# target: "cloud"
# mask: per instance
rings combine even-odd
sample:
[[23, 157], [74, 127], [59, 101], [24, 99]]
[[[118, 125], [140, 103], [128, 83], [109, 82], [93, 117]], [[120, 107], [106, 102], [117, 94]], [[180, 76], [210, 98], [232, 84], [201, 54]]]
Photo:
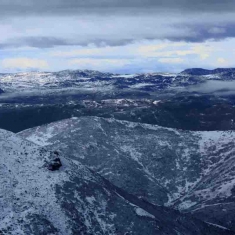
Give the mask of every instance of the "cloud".
[[213, 34], [224, 34], [226, 31], [226, 29], [221, 27], [213, 27], [207, 31], [210, 33]]
[[159, 62], [163, 63], [176, 64], [184, 62], [184, 59], [182, 58], [162, 58], [158, 60]]
[[58, 57], [62, 58], [62, 57], [66, 58], [77, 57], [92, 57], [99, 58], [104, 57], [108, 58], [117, 57], [125, 58], [144, 57], [148, 58], [155, 57], [164, 57], [162, 58], [171, 57], [177, 57], [181, 56], [182, 57], [190, 55], [198, 56], [202, 59], [208, 58], [210, 54], [217, 49], [207, 44], [191, 43], [179, 42], [175, 42], [156, 40], [150, 41], [144, 41], [134, 42], [130, 44], [119, 46], [114, 47], [110, 46], [97, 47], [96, 45], [92, 44], [86, 47], [80, 47], [75, 49], [69, 50], [53, 50], [50, 56]]
[[[85, 11], [81, 14], [72, 15], [55, 14], [51, 13], [42, 17], [38, 14], [20, 15], [18, 16], [13, 14], [10, 18], [4, 18], [0, 19], [0, 29], [1, 33], [0, 44], [0, 49], [26, 47], [47, 48], [61, 46], [76, 45], [85, 46], [90, 44], [94, 44], [98, 46], [105, 46], [103, 45], [116, 46], [130, 44], [137, 41], [146, 40], [169, 40], [173, 42], [203, 42], [209, 40], [221, 40], [228, 38], [235, 37], [235, 21], [233, 13], [227, 12], [218, 14], [214, 13], [202, 12], [195, 13], [185, 12], [184, 14], [177, 12], [166, 12], [162, 11], [157, 14], [149, 8], [150, 12], [141, 11], [141, 15], [135, 14], [125, 14], [124, 11], [119, 13], [113, 14], [109, 10], [104, 14], [99, 14], [100, 9], [98, 9], [91, 14]], [[0, 7], [0, 18], [1, 16], [1, 5]]]
[[[3, 62], [1, 69], [5, 69], [10, 65], [14, 67], [33, 68], [37, 65], [42, 69], [46, 69], [45, 62], [50, 63], [50, 69], [58, 70], [62, 68], [85, 68], [117, 71], [156, 71], [179, 70], [190, 66], [210, 68], [214, 66], [228, 65], [233, 66], [234, 59], [231, 55], [231, 50], [234, 46], [235, 30], [235, 20], [234, 16], [235, 6], [235, 0], [201, 0], [195, 1], [177, 0], [88, 0], [84, 1], [74, 0], [0, 0], [0, 58]], [[28, 58], [33, 58], [42, 62], [34, 63]], [[218, 58], [223, 58], [227, 63], [222, 63]], [[17, 61], [9, 63], [13, 58]]]
[[41, 48], [48, 48], [58, 46], [71, 44], [72, 43], [67, 43], [65, 39], [63, 39], [52, 37], [45, 37], [41, 36], [39, 37], [26, 37], [10, 39], [3, 43], [0, 43], [0, 48], [17, 48], [26, 46], [30, 47]]
[[127, 0], [123, 1], [117, 0], [88, 0], [84, 1], [72, 0], [67, 1], [61, 0], [1, 0], [0, 5], [0, 14], [7, 15], [21, 15], [30, 14], [35, 15], [39, 14], [46, 15], [58, 14], [61, 15], [76, 14], [81, 13], [85, 11], [87, 12], [104, 13], [108, 10], [112, 12], [122, 12], [126, 9], [129, 13], [147, 10], [151, 10], [159, 12], [165, 11], [166, 12], [176, 11], [185, 12], [220, 12], [229, 11], [231, 12], [235, 10], [235, 0], [206, 0], [208, 1], [200, 0], [195, 1], [177, 0], [178, 1], [172, 0]]
[[103, 71], [113, 71], [117, 69], [120, 69], [127, 65], [133, 63], [129, 60], [123, 59], [103, 59], [85, 58], [80, 58], [82, 59], [77, 59], [69, 60], [68, 65], [71, 66], [76, 67], [80, 69], [89, 69]]
[[203, 60], [209, 57], [211, 53], [216, 49], [210, 46], [196, 43], [185, 43], [181, 42], [181, 43], [170, 42], [166, 42], [164, 43], [155, 45], [153, 44], [140, 46], [137, 50], [141, 56], [150, 57], [162, 57], [183, 56], [187, 56], [191, 55], [198, 56]]
[[95, 57], [96, 56], [100, 56], [105, 55], [105, 57], [115, 55], [113, 54], [117, 55], [118, 52], [120, 52], [121, 47], [112, 47], [108, 46], [98, 47], [94, 45], [91, 45], [87, 47], [81, 47], [77, 49], [65, 51], [65, 50], [58, 51], [54, 51], [52, 54], [52, 56], [61, 57], [74, 57], [78, 56], [83, 57], [91, 56]]
[[223, 65], [227, 64], [227, 61], [223, 58], [218, 58], [217, 61], [219, 64], [223, 66]]
[[25, 58], [9, 58], [1, 61], [1, 64], [3, 68], [10, 69], [44, 69], [48, 68], [48, 65], [46, 61], [44, 60], [37, 59]]
[[[155, 40], [151, 41], [147, 40], [135, 42], [120, 46], [108, 46], [98, 47], [94, 45], [84, 46], [66, 46], [40, 49], [30, 48], [23, 48], [2, 50], [0, 56], [0, 60], [4, 61], [11, 60], [17, 55], [16, 59], [21, 58], [32, 58], [41, 61], [45, 61], [51, 66], [38, 68], [38, 62], [31, 66], [23, 66], [22, 70], [45, 70], [56, 71], [66, 69], [91, 69], [119, 73], [132, 73], [151, 72], [155, 71], [162, 72], [180, 72], [186, 68], [195, 67], [201, 67], [210, 69], [217, 67], [234, 67], [234, 59], [235, 55], [232, 49], [235, 42], [235, 39], [228, 39], [225, 41], [213, 41], [201, 43], [176, 42], [172, 42], [164, 40]], [[7, 69], [7, 66], [0, 62], [0, 72], [17, 71], [15, 63], [11, 70]], [[217, 59], [222, 58], [227, 62], [225, 63], [220, 63], [224, 61]]]

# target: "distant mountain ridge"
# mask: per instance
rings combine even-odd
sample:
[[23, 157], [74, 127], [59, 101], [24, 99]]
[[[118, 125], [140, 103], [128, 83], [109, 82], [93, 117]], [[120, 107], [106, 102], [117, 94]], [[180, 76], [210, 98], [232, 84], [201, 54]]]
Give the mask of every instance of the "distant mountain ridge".
[[220, 68], [212, 70], [208, 70], [200, 68], [190, 68], [192, 69], [187, 69], [178, 74], [174, 73], [157, 73], [135, 74], [115, 74], [89, 70], [67, 70], [56, 72], [36, 72], [5, 74], [0, 74], [0, 88], [5, 92], [17, 92], [45, 90], [66, 89], [77, 89], [103, 91], [112, 89], [113, 90], [121, 90], [126, 89], [146, 91], [151, 92], [177, 87], [185, 87], [202, 83], [209, 80], [235, 80], [235, 68]]
[[180, 74], [197, 75], [209, 75], [223, 73], [235, 73], [235, 68], [218, 68], [210, 70], [201, 68], [189, 68], [191, 69], [187, 69], [181, 72], [180, 73]]

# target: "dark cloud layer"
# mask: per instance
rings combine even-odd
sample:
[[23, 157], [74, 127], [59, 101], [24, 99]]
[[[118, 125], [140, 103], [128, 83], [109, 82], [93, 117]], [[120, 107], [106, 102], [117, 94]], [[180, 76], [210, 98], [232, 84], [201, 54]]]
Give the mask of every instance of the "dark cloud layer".
[[176, 25], [176, 27], [186, 27], [190, 28], [192, 32], [195, 32], [193, 34], [186, 36], [184, 36], [178, 35], [167, 38], [168, 40], [173, 41], [195, 42], [203, 42], [207, 40], [216, 40], [214, 41], [222, 40], [228, 38], [234, 38], [235, 36], [235, 22], [233, 23], [227, 24], [223, 26], [219, 26], [210, 24], [193, 24], [187, 25], [189, 24], [180, 25]]
[[235, 9], [235, 0], [124, 0], [126, 1], [118, 0], [39, 0], [0, 0], [0, 15], [5, 15], [5, 16], [13, 14], [23, 15], [26, 14], [44, 14], [51, 15], [56, 14], [60, 15], [65, 14], [87, 13], [90, 12], [99, 14], [101, 12], [103, 13], [110, 9], [111, 12], [116, 11], [126, 12], [124, 11], [126, 10], [131, 13], [131, 11], [138, 11], [142, 12], [146, 10], [157, 11], [172, 11], [213, 12], [233, 12]]
[[[235, 20], [232, 16], [235, 11], [235, 0], [126, 0], [0, 0], [0, 31], [1, 25], [7, 25], [6, 33], [6, 37], [0, 41], [0, 49], [9, 48], [17, 48], [26, 46], [38, 48], [49, 48], [59, 46], [75, 46], [73, 45], [85, 46], [92, 43], [98, 46], [108, 45], [111, 46], [116, 46], [128, 44], [134, 41], [164, 39], [172, 41], [199, 42], [203, 42], [207, 40], [220, 40], [235, 37]], [[52, 27], [48, 29], [47, 24]], [[62, 27], [57, 26], [63, 23]], [[35, 30], [31, 28], [35, 26]]]
[[56, 46], [70, 45], [70, 43], [67, 43], [65, 40], [57, 38], [51, 37], [26, 37], [24, 38], [17, 38], [8, 40], [8, 42], [6, 43], [0, 43], [0, 48], [16, 48], [24, 46], [28, 46], [36, 48], [48, 48]]
[[49, 36], [37, 37], [33, 36], [16, 38], [9, 38], [7, 42], [3, 43], [0, 43], [0, 49], [9, 48], [18, 48], [26, 46], [37, 48], [50, 48], [58, 46], [86, 46], [90, 44], [93, 44], [99, 47], [106, 46], [120, 46], [129, 44], [142, 39], [149, 40], [156, 40], [156, 39], [173, 41], [175, 42], [179, 41], [186, 42], [203, 42], [209, 40], [213, 40], [217, 41], [222, 40], [226, 38], [235, 38], [235, 23], [233, 24], [229, 24], [223, 27], [219, 27], [212, 25], [191, 24], [191, 25], [183, 24], [185, 25], [175, 25], [175, 29], [185, 28], [189, 28], [193, 33], [188, 35], [175, 34], [171, 35], [171, 34], [162, 36], [155, 32], [147, 34], [143, 32], [143, 34], [141, 37], [125, 38], [125, 35], [118, 35], [114, 38], [110, 38], [103, 36], [98, 35], [93, 37], [87, 38], [77, 37], [79, 38], [70, 39]]
[[132, 40], [119, 39], [115, 40], [100, 39], [80, 40], [69, 40], [60, 38], [52, 37], [22, 37], [24, 38], [19, 38], [9, 39], [7, 43], [0, 43], [0, 49], [14, 48], [18, 48], [22, 47], [27, 46], [35, 48], [52, 48], [58, 46], [88, 46], [89, 44], [93, 44], [98, 47], [109, 46], [119, 46], [126, 45], [132, 42], [134, 42], [134, 39]]

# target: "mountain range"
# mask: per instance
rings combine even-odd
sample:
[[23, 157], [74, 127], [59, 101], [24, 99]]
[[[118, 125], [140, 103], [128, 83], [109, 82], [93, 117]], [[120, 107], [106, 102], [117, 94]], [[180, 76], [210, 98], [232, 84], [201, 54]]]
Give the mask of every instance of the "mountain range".
[[0, 74], [0, 186], [0, 234], [54, 234], [62, 235], [73, 234], [90, 235], [103, 234], [132, 235], [139, 234], [200, 235], [235, 234], [235, 141], [235, 126], [234, 122], [235, 108], [234, 84], [235, 69], [220, 69], [210, 70], [196, 68], [177, 73], [154, 73], [123, 75], [87, 70], [68, 70], [57, 72], [33, 72], [10, 74]]
[[135, 74], [128, 75], [119, 74], [103, 73], [98, 71], [86, 70], [68, 70], [57, 72], [34, 72], [10, 74], [0, 74], [0, 88], [5, 92], [20, 92], [24, 91], [29, 92], [34, 92], [40, 90], [41, 92], [50, 89], [56, 92], [56, 89], [64, 88], [65, 90], [69, 88], [72, 89], [100, 91], [100, 90], [104, 91], [112, 89], [129, 89], [134, 90], [139, 89], [142, 91], [152, 91], [175, 87], [179, 87], [199, 84], [211, 80], [234, 80], [235, 76], [235, 69], [222, 69], [208, 70], [196, 68], [192, 69], [187, 69], [179, 73], [157, 73]]

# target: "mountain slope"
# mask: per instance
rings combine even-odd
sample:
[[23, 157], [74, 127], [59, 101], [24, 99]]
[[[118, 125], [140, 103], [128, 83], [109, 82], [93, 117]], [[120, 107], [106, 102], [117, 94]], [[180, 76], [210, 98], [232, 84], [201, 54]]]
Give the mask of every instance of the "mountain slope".
[[1, 172], [0, 183], [0, 195], [1, 199], [0, 204], [1, 209], [0, 214], [0, 234], [41, 234], [60, 234], [64, 235], [75, 234], [169, 234], [234, 234], [233, 232], [208, 224], [202, 222], [189, 216], [185, 216], [174, 210], [161, 207], [145, 202], [115, 186], [95, 173], [94, 173], [76, 161], [72, 160], [65, 156], [59, 154], [62, 163], [62, 167], [55, 171], [50, 171], [47, 164], [52, 164], [53, 160], [58, 157], [58, 153], [49, 151], [23, 139], [18, 137], [14, 134], [0, 129], [0, 148], [1, 152], [0, 161]]
[[[235, 203], [235, 167], [235, 141], [235, 132], [194, 132], [177, 130], [150, 125], [92, 117], [84, 117], [82, 118], [74, 118], [23, 131], [19, 135], [40, 145], [59, 150], [74, 159], [78, 160], [103, 176], [117, 186], [154, 204], [167, 205], [198, 216], [210, 222], [215, 223], [235, 229], [234, 211]], [[221, 206], [225, 209], [221, 213]]]

